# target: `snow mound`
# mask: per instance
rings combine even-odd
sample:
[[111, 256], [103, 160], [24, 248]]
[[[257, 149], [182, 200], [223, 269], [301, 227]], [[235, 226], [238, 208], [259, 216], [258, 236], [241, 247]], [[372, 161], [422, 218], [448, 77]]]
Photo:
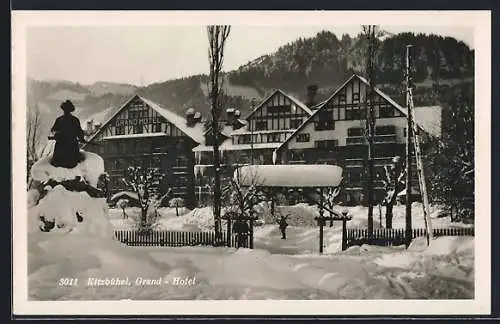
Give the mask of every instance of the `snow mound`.
[[84, 160], [76, 165], [78, 166], [71, 169], [60, 167], [55, 167], [50, 164], [50, 162], [52, 155], [47, 156], [34, 163], [31, 170], [31, 176], [33, 180], [45, 182], [51, 179], [56, 181], [71, 180], [78, 176], [84, 178], [92, 187], [97, 187], [99, 177], [104, 171], [104, 161], [99, 155], [81, 150], [80, 153], [83, 154]]
[[114, 238], [114, 232], [108, 217], [108, 207], [105, 198], [92, 198], [85, 192], [75, 192], [67, 191], [62, 185], [58, 185], [50, 191], [39, 201], [38, 205], [32, 207], [27, 211], [30, 218], [28, 232], [40, 232], [40, 220], [41, 216], [46, 222], [53, 222], [55, 228], [66, 232], [83, 233], [103, 237]]
[[28, 191], [28, 229], [30, 233], [43, 231], [48, 232], [69, 232], [87, 235], [114, 239], [114, 231], [108, 217], [108, 207], [105, 198], [99, 198], [99, 195], [92, 197], [88, 191], [83, 191], [78, 187], [65, 186], [64, 180], [74, 180], [79, 177], [84, 180], [86, 188], [90, 186], [96, 189], [99, 178], [104, 172], [104, 166], [103, 159], [96, 154], [82, 151], [84, 158], [74, 169], [55, 167], [50, 164], [50, 155], [36, 162], [31, 169], [32, 180], [43, 185]]
[[[212, 209], [211, 207], [204, 207], [202, 208], [196, 208], [182, 215], [183, 210], [180, 209], [180, 215], [177, 217], [175, 213], [175, 208], [162, 208], [160, 212], [161, 217], [155, 225], [155, 229], [159, 230], [180, 231], [214, 231], [214, 221]], [[225, 226], [226, 221], [222, 221], [222, 226]]]

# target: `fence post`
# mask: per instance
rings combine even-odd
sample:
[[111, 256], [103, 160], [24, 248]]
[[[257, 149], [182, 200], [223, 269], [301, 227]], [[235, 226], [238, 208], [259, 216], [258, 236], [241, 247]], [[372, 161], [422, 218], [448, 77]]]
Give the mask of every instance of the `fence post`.
[[227, 247], [231, 247], [231, 236], [232, 238], [231, 229], [231, 220], [230, 215], [227, 220], [227, 238], [226, 236], [227, 243]]
[[249, 245], [250, 249], [253, 249], [254, 247], [254, 228], [253, 219], [251, 219], [249, 220], [250, 224], [250, 230], [249, 241], [250, 239]]
[[347, 230], [346, 223], [347, 225], [347, 221], [344, 217], [344, 219], [342, 219], [342, 251], [345, 251], [347, 248]]

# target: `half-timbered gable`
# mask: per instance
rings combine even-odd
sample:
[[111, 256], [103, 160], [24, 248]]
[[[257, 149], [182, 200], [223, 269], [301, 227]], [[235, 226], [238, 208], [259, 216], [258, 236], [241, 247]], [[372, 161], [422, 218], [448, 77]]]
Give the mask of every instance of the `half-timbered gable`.
[[[339, 165], [344, 168], [345, 190], [359, 194], [363, 189], [363, 185], [367, 155], [367, 148], [365, 132], [366, 119], [367, 97], [369, 86], [367, 80], [357, 75], [353, 75], [331, 95], [328, 99], [321, 103], [311, 117], [300, 126], [276, 151], [278, 163], [327, 163]], [[406, 110], [380, 90], [376, 88], [373, 106], [376, 121], [375, 125], [374, 148], [375, 172], [383, 173], [383, 167], [394, 155], [404, 155], [406, 139]], [[375, 184], [378, 196], [383, 195], [381, 182]], [[417, 125], [425, 132], [427, 127], [417, 119]], [[431, 106], [427, 111], [440, 111]]]
[[237, 130], [232, 135], [232, 142], [234, 145], [243, 144], [280, 143], [286, 140], [312, 113], [308, 107], [290, 95], [280, 90], [277, 90], [255, 108], [247, 117], [247, 126]]
[[193, 171], [194, 155], [191, 149], [198, 144], [203, 135], [203, 129], [201, 123], [190, 125], [185, 119], [149, 100], [135, 95], [110, 117], [90, 139], [86, 149], [98, 153], [103, 157], [106, 170], [110, 176], [112, 193], [123, 189], [122, 179], [128, 166], [139, 166], [156, 170], [159, 175], [163, 175], [162, 182], [158, 181], [156, 188], [161, 192], [172, 189], [175, 195], [186, 198], [189, 205], [193, 205], [193, 188], [192, 184], [194, 177]]
[[[323, 149], [340, 146], [360, 145], [365, 144], [364, 134], [366, 115], [366, 108], [365, 101], [368, 85], [366, 80], [354, 74], [330, 97], [325, 101], [321, 105], [305, 123], [299, 127], [289, 139], [283, 143], [283, 148], [294, 149], [319, 148]], [[376, 143], [404, 143], [405, 124], [404, 113], [396, 103], [378, 90], [374, 96], [374, 109], [376, 121]]]

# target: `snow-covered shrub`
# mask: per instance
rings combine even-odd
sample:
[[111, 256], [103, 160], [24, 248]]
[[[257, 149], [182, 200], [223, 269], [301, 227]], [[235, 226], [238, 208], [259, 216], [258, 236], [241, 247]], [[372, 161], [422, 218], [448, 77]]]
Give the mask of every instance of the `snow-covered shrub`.
[[176, 210], [176, 216], [179, 216], [179, 208], [184, 207], [185, 205], [184, 199], [179, 197], [178, 197], [171, 199], [169, 202], [170, 207], [175, 208]]
[[[148, 218], [152, 218], [147, 216], [150, 214], [155, 215], [154, 218], [157, 218], [157, 209], [159, 206], [158, 197], [150, 197], [153, 185], [155, 179], [161, 179], [164, 175], [157, 174], [157, 170], [153, 168], [132, 167], [132, 166], [127, 168], [126, 176], [122, 180], [124, 184], [135, 192], [139, 199], [141, 211], [141, 227], [149, 228], [152, 223]], [[150, 209], [154, 209], [151, 212]]]

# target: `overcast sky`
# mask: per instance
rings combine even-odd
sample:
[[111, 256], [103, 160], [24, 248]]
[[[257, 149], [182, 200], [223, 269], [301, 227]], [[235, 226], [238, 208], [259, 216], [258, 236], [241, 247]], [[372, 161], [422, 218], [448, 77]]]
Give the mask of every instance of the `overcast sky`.
[[[207, 48], [208, 44], [205, 26], [160, 26], [156, 27], [142, 26], [125, 27], [121, 26], [78, 26], [72, 27], [48, 26], [46, 27], [29, 27], [26, 34], [27, 44], [27, 72], [30, 77], [41, 80], [65, 80], [87, 84], [99, 81], [121, 82], [141, 85], [141, 78], [144, 85], [200, 73], [207, 73], [208, 67]], [[360, 26], [346, 27], [296, 26], [276, 27], [234, 26], [227, 41], [224, 70], [232, 70], [262, 55], [271, 53], [283, 45], [300, 37], [310, 37], [322, 30], [332, 31], [340, 38], [344, 32], [354, 36], [362, 30]], [[426, 27], [380, 26], [385, 30], [394, 33], [409, 31], [413, 32], [432, 33], [444, 36], [451, 36], [474, 48], [473, 28], [438, 26]]]

